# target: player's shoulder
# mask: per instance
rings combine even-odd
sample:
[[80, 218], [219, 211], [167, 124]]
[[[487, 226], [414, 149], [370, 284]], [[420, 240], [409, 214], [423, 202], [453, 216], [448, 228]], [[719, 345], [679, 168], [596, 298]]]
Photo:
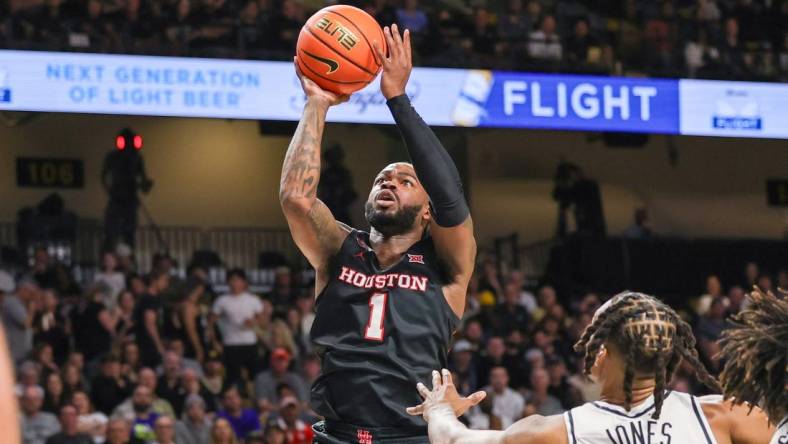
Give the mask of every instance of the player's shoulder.
[[534, 444], [569, 444], [567, 431], [564, 419], [564, 415], [554, 415], [548, 416], [532, 415], [515, 423], [506, 430], [502, 442], [504, 444], [521, 444], [525, 443]]

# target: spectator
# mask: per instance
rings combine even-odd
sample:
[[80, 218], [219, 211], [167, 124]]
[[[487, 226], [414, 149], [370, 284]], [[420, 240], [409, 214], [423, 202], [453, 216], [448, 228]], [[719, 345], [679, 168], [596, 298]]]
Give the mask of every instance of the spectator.
[[674, 18], [674, 11], [672, 2], [668, 1], [664, 1], [661, 5], [660, 16], [646, 21], [644, 34], [645, 40], [645, 50], [650, 60], [652, 72], [664, 74], [670, 74], [670, 70], [673, 66], [673, 53], [678, 34]]
[[502, 429], [505, 429], [518, 420], [523, 417], [525, 405], [522, 395], [509, 387], [509, 377], [508, 372], [505, 367], [499, 367], [492, 368], [490, 375], [490, 385], [484, 388], [488, 395], [493, 397], [493, 406], [492, 413], [500, 419]]
[[175, 433], [174, 428], [175, 424], [172, 418], [165, 416], [160, 416], [155, 422], [155, 430], [156, 444], [175, 444]]
[[210, 440], [210, 423], [206, 415], [206, 408], [205, 401], [198, 395], [191, 394], [186, 399], [184, 405], [184, 413], [182, 419], [177, 422], [175, 426], [175, 441], [179, 444], [209, 444]]
[[49, 413], [58, 414], [61, 408], [66, 402], [66, 398], [64, 395], [64, 387], [62, 379], [59, 373], [50, 373], [46, 379], [46, 392], [42, 410]]
[[131, 437], [131, 431], [129, 423], [125, 420], [116, 418], [117, 419], [110, 419], [108, 423], [107, 430], [106, 444], [142, 444], [144, 443], [136, 438]]
[[211, 432], [211, 444], [239, 444], [239, 441], [230, 422], [226, 419], [222, 417], [218, 417], [214, 422]]
[[722, 297], [722, 285], [718, 276], [714, 275], [709, 275], [706, 280], [706, 292], [702, 295], [700, 297], [695, 305], [695, 310], [697, 314], [701, 316], [707, 313], [713, 300], [718, 299]]
[[733, 286], [728, 290], [727, 299], [727, 312], [728, 316], [736, 315], [743, 307], [746, 301], [746, 295], [742, 287], [738, 286]]
[[106, 288], [103, 294], [105, 297], [102, 301], [108, 310], [113, 311], [118, 304], [118, 299], [121, 292], [125, 290], [126, 284], [126, 279], [122, 272], [117, 270], [118, 266], [118, 262], [115, 254], [111, 251], [105, 251], [102, 255], [101, 271], [94, 277], [94, 283], [103, 285]]
[[244, 440], [250, 433], [261, 430], [260, 422], [257, 414], [253, 409], [242, 408], [242, 399], [237, 388], [233, 386], [229, 386], [224, 392], [222, 401], [223, 409], [217, 413], [217, 417], [225, 419], [230, 423], [235, 434], [240, 440]]
[[718, 355], [720, 349], [718, 341], [723, 330], [727, 327], [728, 323], [725, 319], [725, 308], [724, 299], [718, 296], [712, 300], [708, 312], [703, 315], [699, 318], [698, 325], [695, 333], [697, 338], [701, 356], [710, 370], [715, 373], [720, 369], [720, 364]]
[[474, 392], [475, 389], [480, 386], [477, 366], [474, 360], [474, 351], [470, 342], [464, 339], [456, 342], [451, 350], [449, 368], [456, 377], [454, 380], [455, 385], [459, 393], [463, 396], [467, 396]]
[[749, 69], [745, 60], [745, 55], [739, 37], [739, 25], [738, 20], [734, 17], [730, 17], [725, 21], [724, 38], [720, 50], [720, 55], [721, 63], [729, 68], [729, 75], [736, 79], [741, 78], [748, 73]]
[[33, 356], [34, 362], [38, 365], [41, 370], [41, 373], [44, 379], [51, 373], [55, 373], [59, 372], [59, 368], [55, 362], [53, 350], [51, 345], [46, 343], [37, 343], [34, 349]]
[[688, 74], [691, 78], [702, 74], [705, 70], [714, 69], [718, 66], [720, 54], [718, 49], [709, 42], [708, 35], [703, 29], [699, 29], [696, 34], [696, 38], [690, 40], [686, 43], [684, 56]]
[[40, 380], [40, 367], [34, 361], [25, 361], [19, 366], [18, 370], [19, 380], [15, 388], [15, 392], [18, 397], [22, 396], [26, 388], [31, 386], [38, 387]]
[[43, 290], [43, 300], [41, 310], [34, 315], [33, 324], [33, 330], [34, 332], [33, 343], [38, 344], [45, 343], [51, 345], [54, 355], [54, 360], [57, 365], [62, 365], [65, 360], [70, 347], [69, 338], [69, 329], [65, 317], [61, 314], [59, 300], [57, 293], [51, 289]]
[[279, 417], [276, 422], [285, 432], [287, 444], [312, 444], [314, 436], [310, 425], [299, 419], [300, 411], [300, 401], [293, 396], [283, 397], [279, 404]]
[[212, 399], [217, 399], [221, 398], [221, 392], [226, 385], [224, 376], [225, 374], [221, 360], [218, 357], [218, 355], [209, 355], [209, 356], [205, 365], [205, 373], [201, 380], [201, 384], [207, 391]]
[[352, 226], [353, 223], [350, 216], [350, 207], [358, 196], [354, 189], [352, 176], [350, 171], [344, 164], [344, 150], [340, 144], [334, 144], [325, 150], [323, 156], [325, 161], [325, 165], [321, 173], [321, 178], [318, 190], [318, 198], [321, 199], [332, 212], [336, 220]]
[[530, 376], [530, 382], [531, 390], [529, 390], [525, 398], [526, 405], [525, 410], [525, 416], [529, 416], [535, 414], [546, 416], [559, 414], [563, 412], [564, 408], [558, 399], [548, 393], [550, 385], [550, 377], [547, 371], [543, 368], [532, 368]]
[[21, 427], [22, 437], [25, 444], [44, 444], [47, 437], [51, 436], [60, 431], [60, 425], [55, 415], [47, 412], [41, 411], [44, 397], [44, 392], [40, 387], [34, 386], [29, 386], [24, 389], [21, 399]]
[[268, 410], [280, 401], [276, 395], [276, 387], [282, 383], [286, 383], [295, 390], [299, 399], [304, 400], [308, 398], [308, 394], [306, 385], [301, 377], [296, 373], [288, 370], [291, 362], [291, 356], [289, 352], [283, 348], [277, 348], [271, 353], [270, 364], [270, 369], [259, 374], [255, 379], [255, 395], [258, 402], [264, 404]]
[[274, 312], [281, 312], [286, 311], [293, 302], [298, 294], [293, 284], [292, 271], [289, 267], [285, 266], [275, 268], [274, 285], [270, 295], [270, 299], [274, 307]]
[[64, 367], [62, 373], [62, 377], [64, 388], [64, 397], [69, 400], [74, 392], [87, 390], [87, 388], [78, 364], [72, 363], [67, 363]]
[[762, 274], [758, 279], [757, 283], [757, 287], [764, 292], [769, 292], [773, 291], [773, 286], [772, 281], [770, 276], [766, 274]]
[[[181, 374], [181, 384], [183, 392], [185, 396], [184, 401], [193, 395], [200, 396], [204, 401], [206, 410], [211, 412], [216, 411], [217, 403], [216, 397], [203, 385], [202, 385], [198, 374], [193, 369], [184, 369]], [[183, 408], [185, 408], [185, 403]]]
[[32, 322], [38, 310], [38, 286], [31, 280], [21, 280], [14, 293], [13, 280], [3, 283], [5, 288], [0, 289], [4, 294], [1, 304], [2, 310], [2, 321], [6, 334], [11, 357], [18, 363], [25, 359], [32, 350]]
[[558, 304], [557, 295], [555, 289], [550, 285], [544, 285], [538, 289], [538, 307], [533, 313], [533, 321], [539, 322], [552, 308], [554, 306]]
[[530, 315], [520, 303], [521, 299], [521, 289], [515, 282], [509, 282], [504, 289], [504, 301], [497, 306], [493, 314], [493, 333], [502, 336], [506, 336], [516, 329], [527, 329], [530, 322]]
[[280, 426], [277, 422], [273, 422], [267, 425], [264, 436], [264, 444], [288, 444], [287, 437], [284, 430]]
[[760, 270], [758, 264], [754, 262], [748, 262], [745, 267], [743, 288], [744, 288], [748, 291], [752, 290], [755, 285], [757, 285], [758, 278], [760, 275]]
[[104, 305], [102, 301], [106, 298], [102, 290], [97, 286], [88, 291], [87, 295], [71, 313], [71, 319], [74, 337], [77, 349], [83, 353], [86, 360], [90, 362], [109, 352], [111, 347], [117, 320]]
[[[175, 339], [170, 339], [167, 344], [167, 352], [172, 352], [177, 356], [181, 363], [182, 369], [189, 369], [195, 372], [198, 376], [202, 376], [203, 374], [202, 364], [194, 359], [184, 357], [184, 342], [176, 337]], [[163, 367], [157, 368], [157, 373], [163, 373]]]
[[530, 33], [528, 47], [528, 55], [533, 59], [541, 61], [559, 61], [562, 57], [562, 45], [560, 39], [556, 33], [556, 25], [555, 18], [551, 15], [546, 15], [542, 20], [541, 24], [539, 29]]
[[564, 359], [554, 356], [547, 359], [547, 369], [549, 376], [549, 382], [548, 393], [560, 402], [560, 405], [566, 410], [579, 406], [585, 402], [581, 392], [569, 382], [569, 377]]
[[534, 23], [529, 20], [529, 16], [524, 15], [523, 11], [522, 0], [509, 0], [506, 12], [500, 15], [498, 20], [497, 33], [500, 39], [509, 42], [514, 42], [523, 41], [529, 34]]
[[114, 314], [117, 318], [115, 333], [116, 339], [122, 342], [133, 338], [134, 326], [134, 314], [136, 302], [134, 294], [128, 290], [124, 290], [119, 295], [117, 308]]
[[108, 421], [108, 417], [101, 412], [94, 411], [93, 406], [90, 399], [86, 393], [81, 391], [77, 391], [72, 394], [71, 401], [78, 413], [78, 431], [92, 437], [94, 441], [101, 442], [106, 435], [106, 428]]
[[51, 436], [46, 440], [46, 444], [93, 444], [93, 440], [88, 435], [78, 432], [78, 413], [74, 406], [67, 404], [61, 408], [59, 420], [60, 420], [60, 427], [61, 431]]
[[156, 385], [155, 394], [161, 399], [165, 400], [173, 407], [174, 417], [180, 417], [181, 415], [186, 393], [181, 381], [182, 366], [180, 357], [172, 351], [169, 351], [164, 353], [163, 368], [163, 373], [159, 378]]
[[529, 314], [532, 314], [537, 307], [537, 302], [533, 293], [525, 289], [526, 277], [523, 271], [519, 270], [512, 270], [509, 274], [509, 282], [510, 282], [516, 285], [520, 292], [520, 297], [519, 304], [525, 308]]
[[429, 24], [428, 17], [422, 8], [420, 8], [418, 0], [404, 0], [404, 7], [397, 10], [397, 22], [401, 28], [400, 33], [406, 29], [413, 33], [417, 34], [425, 30]]
[[214, 330], [213, 325], [217, 320], [222, 336], [222, 341], [224, 360], [227, 371], [227, 384], [235, 384], [241, 381], [241, 371], [245, 369], [250, 379], [257, 374], [259, 358], [257, 346], [258, 339], [254, 329], [260, 322], [263, 312], [263, 307], [258, 297], [248, 292], [248, 285], [245, 272], [240, 269], [230, 269], [227, 274], [227, 278], [231, 293], [219, 297], [213, 305], [209, 327], [209, 336]]
[[30, 275], [35, 283], [42, 288], [55, 288], [57, 283], [57, 279], [51, 258], [46, 248], [39, 247], [34, 250], [33, 264], [30, 270]]
[[137, 378], [136, 376], [138, 372], [142, 367], [142, 363], [140, 361], [140, 355], [139, 348], [135, 342], [130, 341], [123, 344], [123, 353], [121, 363], [121, 373], [127, 376], [132, 382], [136, 382]]
[[205, 293], [205, 285], [201, 281], [194, 279], [190, 279], [187, 283], [182, 299], [176, 304], [170, 318], [171, 327], [168, 337], [181, 339], [184, 349], [183, 355], [189, 358], [196, 359], [199, 363], [203, 362], [205, 355], [205, 347], [203, 325], [205, 325], [201, 308], [200, 301]]
[[132, 425], [132, 438], [147, 442], [155, 439], [154, 425], [156, 420], [162, 415], [156, 412], [153, 405], [153, 393], [150, 388], [144, 385], [140, 385], [135, 388], [131, 401], [132, 409], [130, 416], [119, 411], [123, 405], [119, 406], [113, 414], [113, 417], [128, 420]]
[[106, 415], [110, 415], [115, 408], [131, 395], [131, 390], [132, 386], [128, 378], [121, 373], [121, 365], [120, 360], [115, 356], [109, 355], [102, 358], [101, 373], [91, 382], [91, 397], [97, 409]]
[[161, 360], [161, 356], [164, 352], [164, 347], [159, 325], [162, 320], [161, 312], [163, 305], [160, 294], [169, 287], [169, 275], [161, 272], [152, 272], [148, 279], [148, 291], [138, 302], [135, 308], [134, 320], [136, 341], [139, 348], [141, 362], [145, 365], [151, 367], [156, 367]]
[[594, 60], [598, 60], [601, 55], [593, 53], [599, 53], [601, 50], [598, 42], [590, 33], [589, 25], [586, 19], [582, 18], [576, 21], [573, 28], [573, 34], [566, 40], [565, 47], [565, 55], [567, 62], [574, 66], [582, 67]]
[[649, 224], [648, 212], [646, 208], [636, 208], [634, 215], [634, 223], [625, 229], [621, 236], [632, 239], [646, 239], [651, 238], [653, 234]]
[[302, 360], [302, 378], [304, 382], [306, 387], [311, 387], [314, 382], [316, 381], [320, 374], [321, 370], [321, 364], [320, 359], [317, 355], [313, 354], [305, 356]]
[[[152, 411], [159, 415], [163, 415], [175, 417], [174, 411], [170, 403], [166, 400], [156, 397], [156, 390], [157, 382], [155, 372], [149, 368], [145, 367], [138, 372], [138, 385], [132, 393], [132, 397], [127, 399], [115, 408], [111, 416], [123, 418], [129, 421], [134, 421], [135, 415], [139, 402], [145, 405], [150, 404]], [[140, 387], [147, 389], [142, 393], [138, 393]], [[151, 429], [152, 430], [154, 418], [150, 423]]]

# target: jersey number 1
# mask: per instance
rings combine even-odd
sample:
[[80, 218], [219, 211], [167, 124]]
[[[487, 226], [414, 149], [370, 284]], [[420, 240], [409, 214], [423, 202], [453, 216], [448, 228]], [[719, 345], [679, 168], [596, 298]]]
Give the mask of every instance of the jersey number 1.
[[369, 300], [370, 314], [368, 323], [365, 332], [365, 340], [383, 341], [384, 335], [384, 325], [383, 325], [387, 301], [387, 293], [373, 293]]

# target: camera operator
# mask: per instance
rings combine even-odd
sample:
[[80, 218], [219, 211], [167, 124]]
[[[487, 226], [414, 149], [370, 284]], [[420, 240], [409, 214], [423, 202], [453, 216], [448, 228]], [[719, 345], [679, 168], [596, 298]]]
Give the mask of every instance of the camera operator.
[[137, 211], [140, 204], [138, 190], [146, 193], [150, 191], [154, 182], [146, 176], [144, 161], [140, 151], [142, 145], [141, 140], [130, 128], [124, 128], [118, 135], [116, 141], [116, 149], [108, 153], [105, 157], [101, 175], [103, 185], [108, 194], [109, 198], [105, 214], [105, 248], [113, 248], [119, 241], [134, 247], [134, 239], [137, 226]]
[[553, 199], [559, 203], [558, 227], [557, 231], [560, 238], [567, 237], [567, 212], [572, 206], [574, 215], [577, 233], [582, 235], [597, 236], [606, 236], [606, 226], [602, 207], [601, 194], [597, 182], [585, 176], [581, 168], [569, 162], [561, 161], [557, 168], [554, 180]]

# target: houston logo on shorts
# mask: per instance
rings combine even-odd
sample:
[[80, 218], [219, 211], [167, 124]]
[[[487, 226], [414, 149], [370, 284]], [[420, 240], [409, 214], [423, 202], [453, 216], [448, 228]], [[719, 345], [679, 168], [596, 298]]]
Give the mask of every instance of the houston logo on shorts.
[[341, 24], [335, 22], [324, 16], [317, 21], [315, 25], [316, 28], [320, 29], [329, 35], [336, 38], [337, 40], [345, 49], [350, 50], [357, 44], [358, 38], [347, 28]]

